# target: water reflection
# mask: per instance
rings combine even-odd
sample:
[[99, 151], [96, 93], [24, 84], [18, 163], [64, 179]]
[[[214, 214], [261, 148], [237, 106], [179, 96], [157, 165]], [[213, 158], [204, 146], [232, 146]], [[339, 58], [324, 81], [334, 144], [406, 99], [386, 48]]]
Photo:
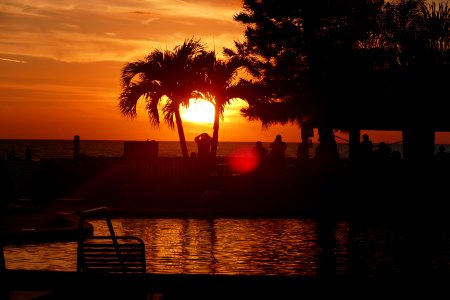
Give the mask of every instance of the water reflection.
[[15, 246], [9, 245], [4, 247], [6, 266], [9, 269], [47, 270], [62, 271], [76, 271], [77, 244], [74, 242], [59, 242], [61, 243], [41, 244], [34, 244]]
[[114, 225], [124, 234], [138, 235], [145, 240], [147, 249], [148, 271], [156, 273], [251, 274], [292, 274], [315, 275], [317, 268], [317, 253], [318, 249], [315, 236], [316, 224], [309, 220], [281, 220], [255, 219], [250, 220], [234, 219], [217, 219], [211, 220], [183, 219], [141, 219], [137, 220], [129, 219]]
[[[410, 251], [410, 240], [404, 241], [408, 236], [403, 229], [395, 226], [342, 221], [322, 222], [311, 219], [125, 219], [114, 219], [113, 224], [117, 235], [134, 235], [143, 239], [146, 246], [147, 268], [148, 272], [165, 274], [174, 273], [199, 274], [247, 274], [325, 276], [349, 275], [366, 276], [391, 274], [401, 272], [406, 264], [414, 265], [411, 255], [405, 255], [405, 251]], [[63, 242], [49, 244], [10, 246], [5, 247], [6, 266], [11, 269], [22, 269], [72, 271], [76, 271], [76, 242]], [[433, 257], [422, 257], [422, 259], [431, 259], [435, 269], [442, 273], [448, 272], [450, 243], [448, 231], [432, 231], [434, 245], [428, 253]], [[107, 226], [101, 221], [92, 221], [96, 234], [108, 234]]]

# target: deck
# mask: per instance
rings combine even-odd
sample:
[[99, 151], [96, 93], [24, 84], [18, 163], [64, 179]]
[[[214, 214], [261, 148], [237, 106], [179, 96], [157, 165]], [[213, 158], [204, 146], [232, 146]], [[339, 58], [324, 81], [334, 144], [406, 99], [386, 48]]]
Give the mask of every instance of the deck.
[[428, 299], [437, 296], [443, 298], [450, 295], [448, 288], [449, 278], [411, 277], [370, 278], [358, 277], [351, 278], [347, 277], [343, 278], [338, 277], [326, 278], [295, 276], [270, 276], [236, 275], [180, 274], [131, 274], [123, 275], [101, 274], [87, 274], [72, 272], [7, 270], [1, 277], [2, 286], [7, 287], [12, 291], [28, 291], [37, 290], [58, 291], [66, 295], [70, 299], [69, 295], [74, 295], [78, 292], [89, 292], [95, 290], [107, 290], [116, 289], [121, 292], [126, 291], [144, 290], [153, 293], [173, 296], [169, 299], [277, 299], [285, 297], [294, 298], [319, 299], [323, 296], [343, 297], [347, 299], [360, 298], [369, 299], [384, 298], [388, 293], [390, 298], [396, 296], [414, 295], [418, 293], [426, 293]]

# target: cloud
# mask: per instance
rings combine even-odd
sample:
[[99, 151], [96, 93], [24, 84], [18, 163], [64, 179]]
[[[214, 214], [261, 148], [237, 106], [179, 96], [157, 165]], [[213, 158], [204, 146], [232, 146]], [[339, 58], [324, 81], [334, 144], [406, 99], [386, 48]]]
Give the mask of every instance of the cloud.
[[0, 47], [5, 54], [45, 57], [71, 62], [76, 61], [80, 62], [102, 60], [129, 61], [145, 55], [154, 48], [172, 48], [192, 36], [203, 39], [211, 48], [220, 49], [225, 46], [229, 47], [233, 45], [233, 41], [242, 37], [243, 27], [231, 18], [241, 7], [240, 1], [212, 1], [146, 0], [89, 0], [83, 1], [45, 0], [37, 2], [30, 0], [19, 0], [1, 4], [2, 11], [0, 21]]
[[3, 61], [17, 63], [26, 63], [26, 61], [14, 59], [2, 58], [0, 56], [0, 60]]

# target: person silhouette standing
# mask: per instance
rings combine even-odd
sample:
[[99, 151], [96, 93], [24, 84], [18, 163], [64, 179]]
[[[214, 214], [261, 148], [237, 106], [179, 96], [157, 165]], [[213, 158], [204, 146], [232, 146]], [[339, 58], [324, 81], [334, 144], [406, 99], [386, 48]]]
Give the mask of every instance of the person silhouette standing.
[[212, 142], [212, 138], [206, 133], [201, 133], [200, 135], [196, 136], [194, 140], [196, 143], [198, 148], [197, 155], [198, 165], [200, 169], [201, 173], [205, 174], [207, 171], [209, 166], [210, 156], [210, 150]]
[[282, 135], [278, 134], [273, 142], [269, 145], [270, 150], [269, 154], [269, 158], [275, 171], [281, 172], [284, 170], [285, 158], [285, 152], [287, 148], [287, 144], [282, 140]]
[[257, 156], [258, 161], [260, 162], [265, 159], [268, 153], [268, 150], [264, 147], [262, 142], [261, 141], [257, 141], [252, 149], [253, 154]]
[[25, 161], [30, 161], [32, 160], [32, 156], [31, 149], [30, 150], [29, 146], [26, 146], [24, 158]]
[[266, 164], [267, 154], [268, 156], [268, 150], [264, 147], [262, 142], [261, 141], [257, 141], [252, 149], [252, 153], [256, 161], [256, 165], [255, 172], [257, 174], [261, 174], [265, 168]]
[[370, 159], [372, 157], [373, 145], [372, 141], [370, 139], [368, 134], [363, 134], [362, 139], [361, 143], [360, 141], [359, 153], [359, 157], [364, 160]]
[[446, 152], [445, 150], [446, 150], [444, 145], [440, 145], [438, 149], [439, 150], [435, 155], [436, 159], [441, 160], [447, 160], [449, 157], [449, 153]]

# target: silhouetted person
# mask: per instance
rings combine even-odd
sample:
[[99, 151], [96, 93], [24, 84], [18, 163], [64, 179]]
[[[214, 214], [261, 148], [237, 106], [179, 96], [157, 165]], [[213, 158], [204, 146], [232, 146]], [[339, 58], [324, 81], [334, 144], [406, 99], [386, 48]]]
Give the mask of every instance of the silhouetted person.
[[264, 147], [262, 142], [261, 141], [257, 141], [255, 145], [252, 149], [252, 153], [256, 159], [256, 163], [257, 165], [255, 170], [257, 173], [262, 171], [264, 169], [266, 162], [268, 154], [268, 150]]
[[282, 140], [282, 135], [278, 134], [273, 142], [269, 145], [270, 150], [269, 154], [269, 158], [273, 167], [281, 171], [284, 169], [285, 157], [285, 152], [287, 148], [287, 144]]
[[198, 164], [200, 169], [202, 173], [206, 172], [209, 166], [210, 156], [210, 150], [212, 142], [212, 138], [206, 133], [199, 134], [194, 140], [197, 144], [198, 149], [197, 154]]
[[435, 156], [437, 160], [438, 159], [441, 160], [445, 160], [449, 158], [449, 154], [444, 150], [446, 150], [444, 145], [440, 145], [438, 149], [439, 149]]
[[378, 160], [380, 160], [385, 161], [391, 159], [391, 155], [392, 151], [391, 147], [390, 147], [384, 142], [380, 142], [378, 146], [378, 150], [376, 151], [375, 152], [376, 155], [375, 155]]
[[203, 133], [194, 138], [196, 143], [197, 143], [198, 149], [198, 158], [201, 159], [209, 158], [210, 154], [210, 148], [212, 143], [212, 139], [207, 133]]
[[25, 161], [30, 161], [32, 160], [32, 156], [31, 149], [30, 150], [29, 146], [26, 146], [24, 158]]
[[255, 154], [260, 162], [266, 158], [268, 154], [268, 150], [264, 147], [262, 142], [261, 141], [257, 141], [255, 145], [252, 150], [253, 154]]
[[359, 157], [362, 159], [367, 159], [371, 158], [372, 155], [373, 145], [372, 141], [370, 139], [368, 134], [363, 134], [362, 139], [359, 146]]
[[275, 139], [270, 145], [270, 156], [273, 157], [278, 158], [282, 158], [284, 159], [286, 148], [287, 150], [287, 144], [283, 141], [282, 140], [282, 136], [279, 134], [278, 134]]

